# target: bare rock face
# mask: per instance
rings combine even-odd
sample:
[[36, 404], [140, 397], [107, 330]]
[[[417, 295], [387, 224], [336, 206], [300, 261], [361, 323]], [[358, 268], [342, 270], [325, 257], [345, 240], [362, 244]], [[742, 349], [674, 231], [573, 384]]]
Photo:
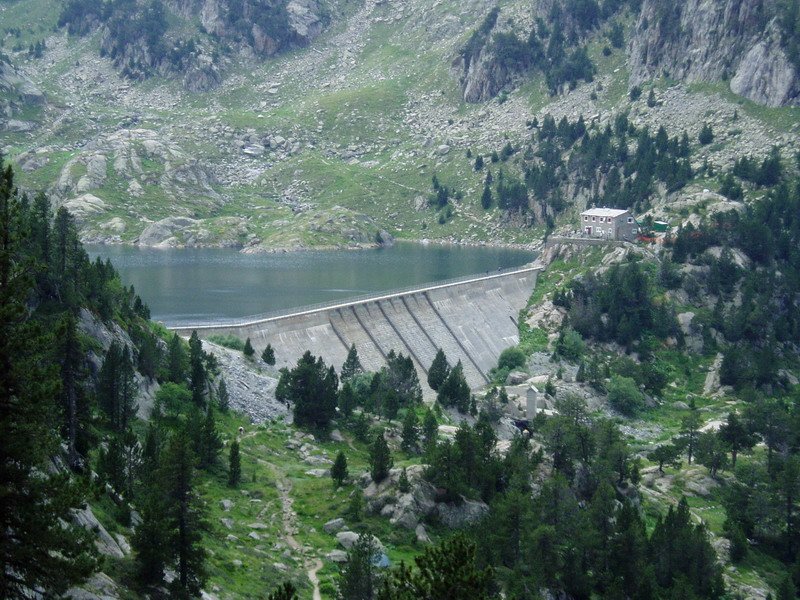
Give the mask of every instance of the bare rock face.
[[800, 105], [800, 76], [782, 48], [780, 29], [776, 18], [760, 0], [681, 0], [671, 3], [654, 0], [644, 0], [634, 34], [628, 49], [632, 84], [638, 84], [654, 77], [665, 76], [689, 82], [703, 82], [730, 79], [731, 91], [761, 104], [771, 106]]
[[463, 58], [459, 57], [453, 65], [464, 72], [462, 80], [463, 97], [466, 102], [475, 103], [486, 101], [496, 96], [503, 87], [509, 82], [510, 76], [506, 69], [499, 65], [490, 47], [485, 46], [474, 59], [467, 64]]

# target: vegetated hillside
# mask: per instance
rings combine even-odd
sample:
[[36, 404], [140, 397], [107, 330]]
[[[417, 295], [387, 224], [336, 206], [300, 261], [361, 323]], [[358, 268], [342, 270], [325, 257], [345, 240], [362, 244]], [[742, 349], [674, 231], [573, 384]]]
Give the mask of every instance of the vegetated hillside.
[[[487, 159], [509, 141], [515, 148], [528, 145], [531, 121], [543, 122], [545, 114], [604, 125], [628, 109], [634, 126], [665, 127], [670, 138], [687, 133], [693, 142], [704, 121], [727, 126], [702, 153], [713, 166], [725, 167], [744, 154], [764, 155], [775, 142], [786, 147], [796, 143], [797, 112], [787, 108], [765, 108], [728, 93], [723, 75], [710, 67], [701, 77], [686, 73], [687, 87], [667, 65], [670, 48], [696, 45], [693, 38], [669, 45], [643, 20], [650, 3], [606, 2], [509, 2], [496, 9], [477, 3], [435, 3], [421, 0], [398, 3], [330, 4], [325, 29], [305, 48], [289, 40], [274, 57], [253, 50], [256, 36], [219, 3], [203, 4], [201, 24], [186, 17], [195, 4], [163, 3], [170, 25], [162, 35], [142, 38], [136, 33], [158, 4], [114, 3], [73, 3], [56, 10], [50, 0], [18, 0], [0, 6], [5, 27], [4, 50], [17, 73], [45, 95], [34, 104], [23, 104], [17, 92], [4, 93], [3, 148], [20, 169], [21, 184], [32, 189], [45, 188], [77, 217], [84, 240], [162, 245], [225, 245], [255, 251], [266, 249], [371, 245], [381, 228], [400, 238], [531, 243], [542, 236], [545, 220], [532, 221], [506, 209], [484, 211], [481, 205], [484, 176], [472, 167], [476, 155]], [[766, 21], [785, 33], [769, 52], [792, 57], [792, 2], [780, 19]], [[460, 192], [442, 220], [430, 184], [434, 173], [444, 186]], [[663, 50], [645, 76], [630, 53], [641, 46], [645, 43]], [[207, 92], [187, 90], [182, 78], [196, 75], [219, 86]], [[760, 28], [731, 28], [760, 48]], [[674, 199], [657, 186], [650, 193], [652, 203]], [[691, 9], [713, 16], [717, 4], [705, 3]], [[627, 94], [633, 82], [644, 92], [638, 100]], [[463, 101], [469, 89], [481, 96], [478, 104]], [[70, 13], [96, 15], [71, 25]], [[703, 40], [717, 51], [728, 39]], [[654, 78], [655, 105], [649, 103], [650, 73]], [[542, 201], [529, 189], [530, 208]], [[287, 5], [288, 16], [307, 14]], [[748, 40], [735, 47], [749, 52]]]
[[[549, 265], [520, 321], [521, 345], [502, 354], [493, 386], [472, 398], [461, 369], [440, 352], [422, 383], [408, 357], [393, 354], [379, 373], [364, 373], [354, 346], [340, 369], [308, 354], [281, 374], [274, 396], [292, 407], [294, 425], [273, 421], [283, 410], [264, 414], [258, 425], [231, 411], [243, 372], [270, 371], [277, 348], [256, 358], [245, 341], [221, 339], [237, 351], [183, 341], [147, 324], [147, 309], [132, 291], [122, 287], [109, 263], [89, 263], [64, 208], [51, 221], [46, 198], [25, 199], [13, 192], [13, 172], [6, 169], [0, 192], [0, 326], [4, 330], [3, 412], [5, 472], [3, 555], [14, 571], [3, 570], [4, 598], [36, 585], [55, 592], [76, 584], [82, 593], [117, 598], [146, 594], [259, 598], [289, 581], [273, 600], [317, 587], [323, 598], [352, 597], [357, 589], [390, 600], [440, 584], [453, 598], [539, 597], [546, 594], [716, 598], [734, 595], [792, 597], [796, 584], [797, 443], [798, 305], [798, 168], [766, 159], [757, 166], [742, 160], [726, 180], [730, 186], [763, 186], [766, 195], [748, 207], [735, 203], [682, 228], [660, 248], [579, 249], [553, 245], [544, 258]], [[530, 384], [539, 388], [539, 414], [521, 434], [513, 425]], [[423, 384], [437, 391], [434, 407], [421, 405]], [[42, 529], [41, 522], [57, 523], [57, 513], [74, 528]], [[391, 567], [413, 559], [412, 569]], [[658, 143], [641, 135], [643, 146]]]

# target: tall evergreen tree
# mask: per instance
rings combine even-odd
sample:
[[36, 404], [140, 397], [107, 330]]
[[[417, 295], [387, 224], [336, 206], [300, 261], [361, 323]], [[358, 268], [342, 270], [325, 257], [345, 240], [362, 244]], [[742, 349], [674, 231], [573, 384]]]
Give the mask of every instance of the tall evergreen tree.
[[206, 370], [204, 364], [204, 352], [202, 348], [202, 343], [199, 338], [196, 331], [193, 331], [189, 340], [190, 383], [190, 389], [192, 393], [192, 399], [197, 406], [204, 406], [205, 402]]
[[184, 383], [187, 378], [186, 372], [187, 368], [187, 359], [183, 344], [179, 336], [175, 333], [168, 344], [167, 377], [169, 381], [177, 384]]
[[218, 388], [217, 398], [218, 402], [218, 406], [221, 412], [226, 414], [229, 409], [230, 401], [226, 383], [224, 379], [225, 378], [221, 378]]
[[245, 357], [249, 359], [253, 357], [255, 353], [255, 350], [252, 345], [249, 336], [245, 342], [243, 353]]
[[59, 342], [58, 355], [61, 373], [61, 401], [64, 418], [64, 435], [67, 446], [67, 461], [71, 468], [76, 468], [78, 464], [80, 438], [86, 438], [85, 428], [88, 415], [85, 393], [81, 381], [83, 377], [82, 366], [83, 359], [77, 333], [75, 317], [68, 312], [61, 320], [57, 329], [57, 338]]
[[297, 366], [286, 374], [285, 391], [287, 399], [294, 404], [294, 417], [296, 425], [326, 428], [335, 415], [337, 396], [338, 378], [333, 367], [327, 368], [321, 357], [316, 359], [308, 350], [298, 361]]
[[355, 344], [352, 343], [345, 361], [342, 366], [340, 373], [342, 382], [345, 382], [364, 372], [363, 367], [360, 361]]
[[380, 555], [380, 551], [373, 536], [369, 533], [361, 533], [348, 552], [348, 559], [341, 568], [338, 581], [338, 599], [343, 600], [373, 600], [376, 596], [381, 580], [381, 575], [377, 565]]
[[223, 446], [223, 444], [216, 426], [214, 411], [210, 407], [206, 410], [199, 434], [198, 455], [200, 468], [207, 469], [214, 465]]
[[453, 369], [449, 373], [447, 377], [438, 390], [437, 400], [443, 407], [456, 407], [460, 413], [465, 413], [469, 410], [470, 394], [470, 390], [463, 373], [463, 367], [460, 360]]
[[0, 598], [16, 598], [26, 596], [30, 590], [43, 589], [56, 595], [89, 576], [97, 564], [89, 533], [72, 525], [70, 509], [81, 504], [83, 500], [67, 474], [51, 474], [49, 458], [57, 455], [59, 448], [56, 400], [60, 385], [58, 367], [45, 358], [54, 342], [41, 328], [28, 319], [27, 303], [32, 290], [31, 263], [22, 253], [22, 246], [30, 235], [25, 231], [11, 166], [5, 167], [0, 159], [0, 441], [0, 564]]
[[331, 477], [337, 486], [342, 486], [349, 476], [346, 455], [341, 451], [339, 451], [331, 469]]
[[450, 366], [443, 350], [439, 348], [431, 365], [428, 371], [428, 376], [427, 380], [429, 385], [434, 391], [438, 391], [439, 387], [443, 384], [450, 372]]
[[384, 431], [379, 431], [376, 435], [374, 440], [370, 448], [370, 473], [373, 480], [377, 483], [381, 482], [388, 476], [389, 472], [393, 465], [393, 461], [390, 450], [384, 436]]
[[419, 557], [415, 558], [416, 569], [412, 569], [401, 563], [400, 567], [391, 573], [377, 595], [377, 600], [419, 600], [423, 598], [432, 600], [457, 599], [486, 600], [498, 597], [491, 568], [480, 568], [477, 564], [476, 545], [462, 534], [453, 537], [434, 547], [426, 549]]
[[402, 425], [402, 439], [401, 448], [407, 453], [412, 453], [417, 451], [419, 432], [419, 422], [416, 413], [413, 409], [408, 409]]
[[229, 458], [228, 481], [228, 485], [232, 487], [237, 487], [241, 479], [241, 467], [240, 446], [238, 440], [234, 440], [231, 445], [230, 449]]
[[748, 431], [736, 412], [733, 411], [728, 415], [726, 423], [721, 426], [719, 430], [719, 437], [729, 450], [731, 454], [731, 463], [734, 470], [739, 452], [746, 452], [754, 447], [756, 440], [754, 435]]
[[276, 362], [274, 349], [269, 343], [263, 351], [261, 357], [265, 364], [270, 366], [274, 366]]
[[183, 596], [198, 596], [206, 577], [205, 562], [206, 553], [202, 546], [201, 531], [204, 516], [201, 501], [195, 489], [194, 466], [196, 459], [191, 447], [191, 442], [185, 431], [179, 430], [172, 437], [165, 451], [161, 472], [166, 503], [165, 512], [165, 528], [168, 534], [167, 542], [171, 564], [175, 566], [177, 576], [172, 585], [173, 593]]
[[690, 412], [683, 418], [680, 432], [687, 452], [688, 462], [691, 466], [696, 447], [702, 420], [693, 398], [689, 404]]

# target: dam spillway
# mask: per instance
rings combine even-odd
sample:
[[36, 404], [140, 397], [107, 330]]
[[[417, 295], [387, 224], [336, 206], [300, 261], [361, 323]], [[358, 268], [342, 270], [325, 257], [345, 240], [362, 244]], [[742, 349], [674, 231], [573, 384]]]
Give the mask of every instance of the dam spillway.
[[268, 343], [275, 349], [276, 367], [293, 367], [306, 350], [339, 369], [345, 360], [350, 345], [355, 344], [364, 369], [377, 372], [384, 364], [391, 350], [411, 357], [419, 375], [423, 390], [428, 397], [431, 392], [426, 383], [428, 369], [438, 348], [442, 348], [451, 364], [461, 361], [467, 381], [473, 390], [489, 383], [488, 371], [495, 366], [501, 352], [519, 342], [517, 322], [519, 311], [525, 307], [535, 286], [541, 266], [529, 266], [502, 272], [370, 296], [340, 303], [305, 308], [283, 314], [231, 321], [172, 327], [173, 331], [186, 336], [195, 330], [201, 338], [217, 335], [235, 335], [243, 340], [249, 337], [258, 357]]

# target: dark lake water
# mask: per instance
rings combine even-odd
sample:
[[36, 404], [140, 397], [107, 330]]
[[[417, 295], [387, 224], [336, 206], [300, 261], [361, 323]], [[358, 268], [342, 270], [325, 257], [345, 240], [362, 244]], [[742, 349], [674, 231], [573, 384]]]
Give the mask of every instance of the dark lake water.
[[242, 317], [325, 302], [344, 300], [361, 295], [474, 274], [480, 274], [523, 265], [533, 260], [536, 255], [526, 251], [502, 248], [446, 246], [399, 243], [390, 248], [354, 251], [311, 251], [290, 253], [246, 255], [230, 249], [158, 249], [117, 246], [86, 246], [90, 255], [110, 258], [126, 285], [133, 284], [137, 292], [150, 307], [153, 318], [171, 325], [188, 324]]

